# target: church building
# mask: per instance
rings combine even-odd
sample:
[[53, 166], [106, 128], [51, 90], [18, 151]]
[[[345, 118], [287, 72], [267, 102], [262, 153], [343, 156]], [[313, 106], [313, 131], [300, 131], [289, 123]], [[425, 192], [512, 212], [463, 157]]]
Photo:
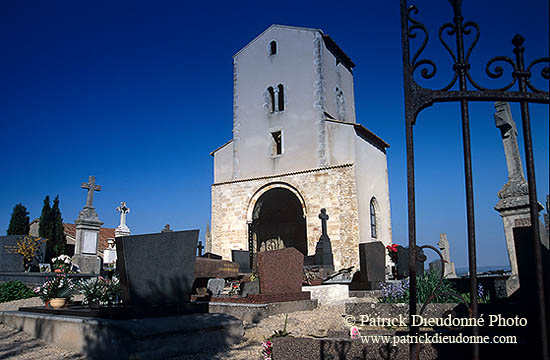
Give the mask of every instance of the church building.
[[[355, 64], [333, 40], [321, 30], [279, 25], [272, 25], [233, 56], [233, 138], [210, 154], [214, 157], [214, 182], [212, 186], [212, 221], [210, 250], [231, 260], [231, 250], [246, 250], [254, 252], [284, 247], [294, 247], [305, 255], [313, 255], [321, 233], [320, 209], [325, 208], [328, 215], [327, 229], [331, 242], [335, 269], [359, 265], [359, 243], [380, 241], [386, 246], [392, 242], [389, 192], [386, 151], [389, 144], [357, 122], [355, 111], [353, 71]], [[367, 122], [377, 119], [363, 119]]]

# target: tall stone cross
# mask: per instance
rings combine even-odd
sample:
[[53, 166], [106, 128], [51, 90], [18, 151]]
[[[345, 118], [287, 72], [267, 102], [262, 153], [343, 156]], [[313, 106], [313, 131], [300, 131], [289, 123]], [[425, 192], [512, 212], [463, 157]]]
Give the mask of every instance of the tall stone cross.
[[450, 255], [449, 242], [447, 239], [447, 234], [445, 233], [441, 233], [440, 235], [440, 239], [438, 243], [438, 247], [440, 248], [443, 258], [447, 263], [450, 263]]
[[501, 131], [501, 134], [504, 148], [509, 177], [509, 181], [521, 182], [525, 181], [517, 139], [517, 130], [516, 125], [512, 117], [509, 104], [505, 102], [495, 102], [496, 113], [494, 115], [496, 127]]
[[94, 191], [101, 191], [101, 186], [95, 184], [95, 176], [89, 176], [89, 181], [86, 183], [82, 183], [81, 188], [86, 189], [88, 190], [87, 197], [86, 206], [84, 207], [93, 208], [93, 197]]
[[204, 248], [204, 246], [203, 246], [201, 241], [199, 241], [197, 247], [199, 251], [199, 255], [198, 255], [199, 257], [202, 256], [202, 252]]
[[326, 237], [328, 236], [327, 231], [327, 221], [329, 218], [329, 217], [326, 212], [326, 210], [327, 209], [323, 208], [320, 210], [321, 212], [319, 215], [320, 220], [321, 218], [322, 230], [322, 237]]
[[120, 213], [120, 224], [121, 226], [125, 226], [126, 224], [126, 214], [130, 212], [130, 208], [127, 207], [125, 202], [123, 201], [116, 209], [116, 211]]

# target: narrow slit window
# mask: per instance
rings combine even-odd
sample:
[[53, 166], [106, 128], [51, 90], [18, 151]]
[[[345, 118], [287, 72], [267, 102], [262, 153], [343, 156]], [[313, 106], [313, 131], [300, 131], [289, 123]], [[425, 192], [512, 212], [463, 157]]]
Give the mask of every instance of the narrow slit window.
[[278, 87], [278, 111], [284, 111], [284, 88], [282, 84], [279, 84]]
[[270, 44], [270, 55], [273, 55], [277, 53], [277, 45], [276, 41], [271, 41]]
[[271, 134], [273, 141], [273, 148], [272, 155], [274, 156], [283, 154], [282, 153], [282, 136], [281, 131], [275, 131], [277, 132], [272, 132]]
[[375, 202], [376, 202], [375, 198], [372, 198], [370, 204], [370, 217], [371, 233], [371, 237], [373, 238], [377, 238], [377, 224], [376, 211], [376, 207]]
[[266, 90], [268, 90], [269, 98], [269, 102], [270, 110], [272, 113], [275, 112], [275, 93], [273, 87], [270, 87]]

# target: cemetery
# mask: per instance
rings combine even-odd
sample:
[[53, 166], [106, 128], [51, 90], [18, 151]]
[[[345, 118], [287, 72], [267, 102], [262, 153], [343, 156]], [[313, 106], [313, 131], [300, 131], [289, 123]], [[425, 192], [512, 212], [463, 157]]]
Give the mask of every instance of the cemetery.
[[[76, 359], [151, 359], [350, 360], [522, 358], [531, 350], [534, 358], [548, 360], [548, 335], [550, 300], [550, 253], [548, 221], [539, 221], [539, 212], [548, 220], [549, 209], [536, 201], [531, 148], [526, 147], [526, 177], [518, 141], [518, 129], [508, 101], [549, 103], [548, 92], [534, 90], [523, 62], [523, 40], [514, 37], [514, 70], [521, 90], [508, 95], [471, 84], [476, 90], [466, 90], [469, 49], [465, 60], [462, 38], [474, 24], [462, 24], [461, 1], [451, 0], [456, 22], [443, 25], [439, 32], [457, 37], [457, 57], [444, 42], [454, 61], [455, 78], [447, 89], [434, 91], [417, 86], [413, 73], [432, 60], [417, 60], [425, 44], [410, 59], [409, 43], [424, 26], [412, 18], [415, 8], [401, 2], [407, 131], [408, 240], [392, 238], [387, 157], [388, 143], [355, 120], [353, 69], [356, 65], [331, 38], [320, 30], [273, 24], [235, 55], [233, 139], [213, 151], [214, 180], [211, 187], [211, 221], [203, 238], [199, 229], [172, 230], [167, 223], [162, 230], [136, 234], [130, 230], [133, 213], [124, 200], [115, 208], [118, 224], [110, 238], [100, 237], [107, 214], [96, 210], [93, 198], [106, 192], [93, 175], [80, 185], [87, 197], [74, 222], [74, 254], [62, 246], [52, 249], [53, 240], [31, 231], [28, 216], [23, 230], [0, 237], [0, 331], [11, 330], [68, 353]], [[462, 101], [462, 121], [467, 124], [467, 102], [478, 99], [494, 101], [494, 135], [500, 133], [509, 179], [494, 196], [496, 204], [492, 210], [502, 218], [502, 243], [506, 248], [511, 270], [478, 271], [476, 256], [471, 167], [465, 166], [469, 272], [460, 272], [455, 251], [460, 240], [444, 232], [417, 245], [412, 127], [419, 112], [435, 102]], [[294, 54], [277, 57], [287, 44], [310, 51], [306, 62]], [[7, 351], [0, 349], [0, 358], [18, 355], [15, 341]], [[509, 339], [513, 346], [497, 346], [484, 339]], [[272, 72], [285, 74], [285, 84], [273, 84]], [[266, 132], [270, 141], [263, 144], [255, 134]], [[523, 107], [522, 123], [529, 125], [528, 112]], [[469, 161], [469, 140], [465, 142], [465, 162]], [[305, 73], [315, 77], [314, 86], [307, 82]], [[488, 76], [496, 78], [503, 72], [497, 68]], [[424, 69], [420, 75], [428, 80], [432, 75]], [[287, 98], [292, 91], [299, 94], [297, 100]], [[266, 87], [261, 97], [251, 92]], [[181, 211], [194, 211], [192, 204], [184, 206]], [[299, 126], [292, 122], [297, 118], [305, 119]], [[548, 80], [548, 66], [542, 76]]]

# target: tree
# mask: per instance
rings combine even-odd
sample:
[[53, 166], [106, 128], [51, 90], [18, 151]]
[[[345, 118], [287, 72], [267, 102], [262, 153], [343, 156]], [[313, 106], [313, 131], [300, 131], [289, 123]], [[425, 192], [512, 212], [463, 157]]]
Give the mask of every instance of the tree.
[[51, 232], [50, 215], [51, 214], [50, 199], [48, 195], [44, 198], [44, 203], [39, 221], [39, 236], [48, 239], [50, 239]]
[[52, 251], [52, 257], [56, 257], [64, 253], [65, 249], [65, 241], [66, 241], [64, 233], [63, 220], [59, 207], [59, 195], [57, 195], [53, 202], [53, 206], [51, 210], [51, 214], [52, 230], [51, 239], [50, 243]]
[[49, 195], [45, 198], [39, 225], [39, 237], [47, 238], [45, 260], [47, 263], [53, 258], [63, 254], [65, 250], [65, 239], [63, 221], [59, 207], [59, 195], [57, 195], [53, 203], [53, 207], [50, 207], [50, 200]]
[[19, 203], [13, 209], [8, 229], [7, 230], [7, 235], [28, 235], [30, 230], [29, 219], [28, 213], [26, 207]]

